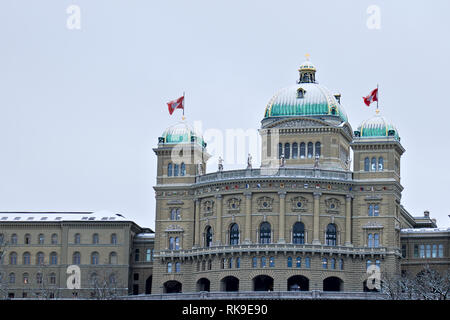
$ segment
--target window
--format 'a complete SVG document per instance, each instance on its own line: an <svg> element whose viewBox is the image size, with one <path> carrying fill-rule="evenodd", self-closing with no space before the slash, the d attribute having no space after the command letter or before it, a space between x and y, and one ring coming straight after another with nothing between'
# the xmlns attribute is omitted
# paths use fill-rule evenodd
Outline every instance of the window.
<svg viewBox="0 0 450 320"><path fill-rule="evenodd" d="M374 213L373 211L374 216L379 216L379 205L377 204L378 205L374 205Z"/></svg>
<svg viewBox="0 0 450 320"><path fill-rule="evenodd" d="M264 223L261 223L259 232L260 234L260 243L263 244L267 244L271 243L271 228L270 223L266 222L262 222Z"/></svg>
<svg viewBox="0 0 450 320"><path fill-rule="evenodd" d="M169 240L169 250L174 250L175 244L175 239L172 237L170 237Z"/></svg>
<svg viewBox="0 0 450 320"><path fill-rule="evenodd" d="M172 264L170 261L167 265L167 273L172 273Z"/></svg>
<svg viewBox="0 0 450 320"><path fill-rule="evenodd" d="M425 258L425 247L424 245L420 245L420 258Z"/></svg>
<svg viewBox="0 0 450 320"><path fill-rule="evenodd" d="M168 166L168 175L169 177L172 176L172 163L169 163Z"/></svg>
<svg viewBox="0 0 450 320"><path fill-rule="evenodd" d="M305 266L306 268L310 268L310 257L306 257L305 260Z"/></svg>
<svg viewBox="0 0 450 320"><path fill-rule="evenodd" d="M31 244L31 238L30 234L26 234L24 237L24 244Z"/></svg>
<svg viewBox="0 0 450 320"><path fill-rule="evenodd" d="M133 279L134 281L138 281L139 279L139 273L134 273L133 275Z"/></svg>
<svg viewBox="0 0 450 320"><path fill-rule="evenodd" d="M172 208L171 211L171 220L181 220L181 215L180 213L181 209L179 208Z"/></svg>
<svg viewBox="0 0 450 320"><path fill-rule="evenodd" d="M344 270L344 263L343 259L340 259L339 262L339 268L340 270Z"/></svg>
<svg viewBox="0 0 450 320"><path fill-rule="evenodd" d="M315 156L319 156L320 158L321 154L321 144L320 142L316 142L315 147Z"/></svg>
<svg viewBox="0 0 450 320"><path fill-rule="evenodd" d="M11 244L16 245L17 243L17 234L12 234L11 239Z"/></svg>
<svg viewBox="0 0 450 320"><path fill-rule="evenodd" d="M45 240L44 234L39 234L38 239L38 244L42 245L44 244L44 240Z"/></svg>
<svg viewBox="0 0 450 320"><path fill-rule="evenodd" d="M379 157L378 162L378 171L383 171L384 167L384 162L383 157Z"/></svg>
<svg viewBox="0 0 450 320"><path fill-rule="evenodd" d="M180 250L180 239L181 238L177 237L175 239L175 250Z"/></svg>
<svg viewBox="0 0 450 320"><path fill-rule="evenodd" d="M207 226L205 230L205 247L210 247L212 244L212 230L210 226Z"/></svg>
<svg viewBox="0 0 450 320"><path fill-rule="evenodd" d="M265 257L261 257L261 268L267 267L266 266L266 258Z"/></svg>
<svg viewBox="0 0 450 320"><path fill-rule="evenodd" d="M322 265L323 269L327 269L328 267L328 263L327 258L323 258L322 261Z"/></svg>
<svg viewBox="0 0 450 320"><path fill-rule="evenodd" d="M0 234L0 244L3 244L4 240L4 235L2 234Z"/></svg>
<svg viewBox="0 0 450 320"><path fill-rule="evenodd" d="M301 268L301 257L297 257L296 260L296 268Z"/></svg>
<svg viewBox="0 0 450 320"><path fill-rule="evenodd" d="M253 257L252 262L252 267L255 268L257 267L257 258L255 257Z"/></svg>
<svg viewBox="0 0 450 320"><path fill-rule="evenodd" d="M29 252L25 252L23 255L23 264L25 265L29 265L30 263L30 254Z"/></svg>
<svg viewBox="0 0 450 320"><path fill-rule="evenodd" d="M98 276L95 272L91 274L90 278L90 282L92 286L96 286L98 283Z"/></svg>
<svg viewBox="0 0 450 320"><path fill-rule="evenodd" d="M152 250L148 248L147 250L146 248L146 261L148 262L152 261Z"/></svg>
<svg viewBox="0 0 450 320"><path fill-rule="evenodd" d="M366 270L369 269L369 268L372 264L371 260L367 260L366 263Z"/></svg>
<svg viewBox="0 0 450 320"><path fill-rule="evenodd" d="M28 273L24 273L23 276L23 282L24 284L28 284L29 282L29 275Z"/></svg>
<svg viewBox="0 0 450 320"><path fill-rule="evenodd" d="M306 156L306 146L304 142L303 141L300 145L300 158L305 158Z"/></svg>
<svg viewBox="0 0 450 320"><path fill-rule="evenodd" d="M374 235L374 247L379 247L379 235L380 234L376 233Z"/></svg>
<svg viewBox="0 0 450 320"><path fill-rule="evenodd" d="M373 216L373 213L374 205L370 204L372 205L369 205L368 210L368 216Z"/></svg>
<svg viewBox="0 0 450 320"><path fill-rule="evenodd" d="M431 245L427 244L426 247L426 258L430 258L431 256Z"/></svg>
<svg viewBox="0 0 450 320"><path fill-rule="evenodd" d="M55 273L51 273L49 276L49 280L50 284L54 284L52 285L56 284L56 275Z"/></svg>
<svg viewBox="0 0 450 320"><path fill-rule="evenodd" d="M294 159L298 158L298 143L296 142L295 141L292 145L292 159Z"/></svg>
<svg viewBox="0 0 450 320"><path fill-rule="evenodd" d="M236 259L236 268L240 268L240 259L238 256Z"/></svg>
<svg viewBox="0 0 450 320"><path fill-rule="evenodd" d="M174 164L174 176L178 176L179 174L179 165L178 164Z"/></svg>
<svg viewBox="0 0 450 320"><path fill-rule="evenodd" d="M113 285L116 284L116 277L114 273L112 273L111 275L110 273L109 279L109 283Z"/></svg>
<svg viewBox="0 0 450 320"><path fill-rule="evenodd" d="M118 257L116 252L111 252L109 256L109 264L114 265L116 265L118 262Z"/></svg>
<svg viewBox="0 0 450 320"><path fill-rule="evenodd" d="M376 163L377 162L375 157L373 157L371 161L371 171L376 171L377 168Z"/></svg>
<svg viewBox="0 0 450 320"><path fill-rule="evenodd" d="M373 237L372 233L369 233L368 236L368 245L369 247L373 247Z"/></svg>
<svg viewBox="0 0 450 320"><path fill-rule="evenodd" d="M284 153L285 159L289 159L290 157L290 144L288 143L286 143L284 147Z"/></svg>
<svg viewBox="0 0 450 320"><path fill-rule="evenodd" d="M330 265L331 265L331 269L334 269L332 270L336 269L336 261L333 257L330 262L331 262Z"/></svg>
<svg viewBox="0 0 450 320"><path fill-rule="evenodd" d="M112 235L111 233L111 244L115 244L113 245L117 244L117 236L114 232Z"/></svg>
<svg viewBox="0 0 450 320"><path fill-rule="evenodd" d="M185 163L181 163L181 169L180 174L181 176L185 176L186 172L186 168Z"/></svg>
<svg viewBox="0 0 450 320"><path fill-rule="evenodd" d="M11 252L10 257L10 265L16 265L17 263L17 253L13 252Z"/></svg>
<svg viewBox="0 0 450 320"><path fill-rule="evenodd" d="M95 233L94 235L93 233L92 243L94 244L98 244L99 242L99 237L97 233Z"/></svg>
<svg viewBox="0 0 450 320"><path fill-rule="evenodd" d="M76 235L75 233L74 239L74 243L76 244L80 244L81 242L81 237L79 233L77 233Z"/></svg>
<svg viewBox="0 0 450 320"><path fill-rule="evenodd" d="M287 259L287 266L288 268L292 268L292 257L289 256Z"/></svg>
<svg viewBox="0 0 450 320"><path fill-rule="evenodd" d="M432 258L436 258L437 256L437 245L435 244L433 244L432 249Z"/></svg>
<svg viewBox="0 0 450 320"><path fill-rule="evenodd" d="M91 255L91 263L92 265L96 265L99 264L99 254L97 252L93 252Z"/></svg>
<svg viewBox="0 0 450 320"><path fill-rule="evenodd" d="M40 252L38 252L36 256L36 264L39 265L43 265L44 263L44 253Z"/></svg>
<svg viewBox="0 0 450 320"><path fill-rule="evenodd" d="M175 272L178 273L181 271L181 264L180 262L176 262L175 265Z"/></svg>
<svg viewBox="0 0 450 320"><path fill-rule="evenodd" d="M274 257L270 257L269 260L269 267L275 267L275 261Z"/></svg>
<svg viewBox="0 0 450 320"><path fill-rule="evenodd" d="M53 245L57 245L58 243L58 235L56 234L52 234L51 239L51 244Z"/></svg>
<svg viewBox="0 0 450 320"><path fill-rule="evenodd" d="M9 282L10 284L14 284L16 280L16 278L15 273L10 273L9 276Z"/></svg>
<svg viewBox="0 0 450 320"><path fill-rule="evenodd" d="M304 244L304 232L305 228L303 223L301 222L296 222L293 227L293 243L296 244Z"/></svg>
<svg viewBox="0 0 450 320"><path fill-rule="evenodd" d="M211 270L212 268L212 260L208 260L208 270ZM238 257L237 264L239 263L240 265L240 261Z"/></svg>
<svg viewBox="0 0 450 320"><path fill-rule="evenodd" d="M43 277L41 273L37 273L36 276L36 283L38 284L42 284L43 280Z"/></svg>
<svg viewBox="0 0 450 320"><path fill-rule="evenodd" d="M233 223L230 227L230 245L238 245L239 243L239 228L237 224L235 223Z"/></svg>
<svg viewBox="0 0 450 320"><path fill-rule="evenodd" d="M74 265L79 265L81 262L81 254L78 252L74 252L73 254L73 258L72 261Z"/></svg>
<svg viewBox="0 0 450 320"><path fill-rule="evenodd" d="M414 246L414 257L417 258L419 257L419 247L416 243Z"/></svg>
<svg viewBox="0 0 450 320"><path fill-rule="evenodd" d="M58 263L57 254L56 252L52 252L50 255L50 264L53 265L57 265Z"/></svg>
<svg viewBox="0 0 450 320"><path fill-rule="evenodd" d="M337 235L336 226L333 224L328 224L326 232L326 245L335 246L336 244Z"/></svg>
<svg viewBox="0 0 450 320"><path fill-rule="evenodd" d="M380 260L376 260L375 264L378 269L380 269Z"/></svg>
<svg viewBox="0 0 450 320"><path fill-rule="evenodd" d="M279 143L278 146L278 157L280 160L283 153L283 147L282 143Z"/></svg>
<svg viewBox="0 0 450 320"><path fill-rule="evenodd" d="M443 249L443 244L439 244L438 249L438 257L442 258L443 257L444 257L443 251L444 247Z"/></svg>
<svg viewBox="0 0 450 320"><path fill-rule="evenodd" d="M206 270L206 261L203 260L201 264L201 270L204 271Z"/></svg>
<svg viewBox="0 0 450 320"><path fill-rule="evenodd" d="M308 158L312 158L313 156L313 144L314 143L310 142L308 144Z"/></svg>
<svg viewBox="0 0 450 320"><path fill-rule="evenodd" d="M404 243L401 248L402 256L404 258L406 258L407 251L406 246Z"/></svg>
<svg viewBox="0 0 450 320"><path fill-rule="evenodd" d="M368 157L367 156L364 160L364 171L367 171L368 173L370 166L370 161Z"/></svg>
<svg viewBox="0 0 450 320"><path fill-rule="evenodd" d="M140 261L140 251L139 249L135 249L135 255L134 253L135 261L136 262Z"/></svg>
<svg viewBox="0 0 450 320"><path fill-rule="evenodd" d="M231 256L229 259L228 268L231 269L233 268L233 259Z"/></svg>
<svg viewBox="0 0 450 320"><path fill-rule="evenodd" d="M221 269L224 269L225 267L225 259L223 259L225 258L221 259Z"/></svg>

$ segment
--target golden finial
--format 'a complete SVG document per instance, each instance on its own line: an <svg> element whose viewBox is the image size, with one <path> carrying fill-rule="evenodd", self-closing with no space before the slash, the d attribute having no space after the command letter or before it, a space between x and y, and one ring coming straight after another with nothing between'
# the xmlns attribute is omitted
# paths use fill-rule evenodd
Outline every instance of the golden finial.
<svg viewBox="0 0 450 320"><path fill-rule="evenodd" d="M183 122L186 118L183 114L182 119Z"/></svg>
<svg viewBox="0 0 450 320"><path fill-rule="evenodd" d="M375 109L377 110L375 111L377 115L381 112L380 111L379 109Z"/></svg>
<svg viewBox="0 0 450 320"><path fill-rule="evenodd" d="M310 55L311 54L307 53L305 55L307 61L309 61Z"/></svg>

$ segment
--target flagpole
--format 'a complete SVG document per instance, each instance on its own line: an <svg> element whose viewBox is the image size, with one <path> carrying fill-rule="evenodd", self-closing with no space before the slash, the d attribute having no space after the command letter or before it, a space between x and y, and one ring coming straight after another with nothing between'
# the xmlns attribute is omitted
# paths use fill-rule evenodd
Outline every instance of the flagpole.
<svg viewBox="0 0 450 320"><path fill-rule="evenodd" d="M379 89L378 91L379 86L377 82L377 110L378 110L379 96Z"/></svg>
<svg viewBox="0 0 450 320"><path fill-rule="evenodd" d="M183 113L182 120L185 120L184 112L185 110L185 93L183 90Z"/></svg>

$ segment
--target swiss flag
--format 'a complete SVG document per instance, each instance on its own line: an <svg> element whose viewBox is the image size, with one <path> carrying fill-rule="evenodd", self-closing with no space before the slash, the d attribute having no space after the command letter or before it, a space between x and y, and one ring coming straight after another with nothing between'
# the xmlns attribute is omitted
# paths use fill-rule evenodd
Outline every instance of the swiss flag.
<svg viewBox="0 0 450 320"><path fill-rule="evenodd" d="M368 96L364 97L363 96L364 103L368 106L370 106L371 103L375 101L378 101L378 88L373 90L372 91Z"/></svg>
<svg viewBox="0 0 450 320"><path fill-rule="evenodd" d="M168 107L168 109L171 116L175 109L183 109L184 111L184 96L181 97L175 100L171 101L167 103Z"/></svg>

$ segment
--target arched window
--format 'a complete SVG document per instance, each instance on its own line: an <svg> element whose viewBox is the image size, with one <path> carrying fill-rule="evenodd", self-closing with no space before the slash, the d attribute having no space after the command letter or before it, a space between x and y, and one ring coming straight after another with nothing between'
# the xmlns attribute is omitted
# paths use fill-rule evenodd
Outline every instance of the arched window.
<svg viewBox="0 0 450 320"><path fill-rule="evenodd" d="M52 252L50 255L50 264L53 265L57 265L58 263L58 257L56 252Z"/></svg>
<svg viewBox="0 0 450 320"><path fill-rule="evenodd" d="M178 176L179 174L179 165L178 164L174 164L174 176Z"/></svg>
<svg viewBox="0 0 450 320"><path fill-rule="evenodd" d="M117 254L116 252L111 252L109 256L109 264L114 265L116 265L118 263L118 259Z"/></svg>
<svg viewBox="0 0 450 320"><path fill-rule="evenodd" d="M54 245L58 244L58 235L56 234L52 234L51 239L51 244Z"/></svg>
<svg viewBox="0 0 450 320"><path fill-rule="evenodd" d="M337 237L337 233L336 226L333 224L328 224L326 232L326 245L335 246L336 244Z"/></svg>
<svg viewBox="0 0 450 320"><path fill-rule="evenodd" d="M92 265L96 265L99 264L99 256L98 252L93 252L91 255L91 263Z"/></svg>
<svg viewBox="0 0 450 320"><path fill-rule="evenodd" d="M112 235L111 233L111 244L115 244L113 245L117 244L117 236L114 232Z"/></svg>
<svg viewBox="0 0 450 320"><path fill-rule="evenodd" d="M266 266L266 258L265 257L261 257L261 268L267 267Z"/></svg>
<svg viewBox="0 0 450 320"><path fill-rule="evenodd" d="M172 163L169 163L168 166L168 175L169 177L172 176Z"/></svg>
<svg viewBox="0 0 450 320"><path fill-rule="evenodd" d="M292 267L292 257L289 256L287 259L287 267L290 268Z"/></svg>
<svg viewBox="0 0 450 320"><path fill-rule="evenodd" d="M9 282L10 284L14 284L16 280L16 278L15 273L10 273L9 276Z"/></svg>
<svg viewBox="0 0 450 320"><path fill-rule="evenodd" d="M24 244L31 244L31 238L30 234L26 234L24 237Z"/></svg>
<svg viewBox="0 0 450 320"><path fill-rule="evenodd" d="M11 244L15 245L16 243L17 245L17 234L12 234L11 239Z"/></svg>
<svg viewBox="0 0 450 320"><path fill-rule="evenodd" d="M172 237L170 237L169 240L169 250L174 250L175 244L175 239Z"/></svg>
<svg viewBox="0 0 450 320"><path fill-rule="evenodd" d="M55 273L51 273L49 276L49 280L50 284L56 284L56 275Z"/></svg>
<svg viewBox="0 0 450 320"><path fill-rule="evenodd" d="M230 245L238 245L239 243L239 228L237 224L235 223L233 223L230 227Z"/></svg>
<svg viewBox="0 0 450 320"><path fill-rule="evenodd" d="M364 161L364 171L368 171L367 172L370 170L370 161L368 157L366 157Z"/></svg>
<svg viewBox="0 0 450 320"><path fill-rule="evenodd" d="M369 268L372 264L371 260L367 260L366 265L366 270L369 269Z"/></svg>
<svg viewBox="0 0 450 320"><path fill-rule="evenodd" d="M172 264L170 261L167 265L167 272L170 273L172 272Z"/></svg>
<svg viewBox="0 0 450 320"><path fill-rule="evenodd" d="M384 167L384 162L383 157L379 157L378 162L378 171L383 171Z"/></svg>
<svg viewBox="0 0 450 320"><path fill-rule="evenodd" d="M301 268L301 257L297 257L296 260L296 268Z"/></svg>
<svg viewBox="0 0 450 320"><path fill-rule="evenodd" d="M344 263L343 259L340 259L339 262L339 268L340 270L344 270Z"/></svg>
<svg viewBox="0 0 450 320"><path fill-rule="evenodd" d="M81 262L81 256L80 252L74 252L73 255L72 259L72 263L75 265L79 265Z"/></svg>
<svg viewBox="0 0 450 320"><path fill-rule="evenodd" d="M257 261L258 261L256 257L253 257L252 262L252 267L255 268L257 267Z"/></svg>
<svg viewBox="0 0 450 320"><path fill-rule="evenodd" d="M283 154L283 147L282 143L279 143L278 146L278 158L281 159L281 155Z"/></svg>
<svg viewBox="0 0 450 320"><path fill-rule="evenodd" d="M285 159L289 159L290 157L290 144L288 143L286 143L284 147L284 151Z"/></svg>
<svg viewBox="0 0 450 320"><path fill-rule="evenodd" d="M296 244L304 244L304 229L305 231L304 224L301 222L296 222L293 227L293 243Z"/></svg>
<svg viewBox="0 0 450 320"><path fill-rule="evenodd" d="M93 233L92 243L94 244L98 244L99 242L99 236L96 232L94 235Z"/></svg>
<svg viewBox="0 0 450 320"><path fill-rule="evenodd" d="M44 234L39 234L38 239L38 244L42 245L44 244L44 240L45 240Z"/></svg>
<svg viewBox="0 0 450 320"><path fill-rule="evenodd" d="M180 262L176 262L175 265L175 271L176 273L180 273L181 269L181 264Z"/></svg>
<svg viewBox="0 0 450 320"><path fill-rule="evenodd" d="M264 223L261 223L259 232L260 234L260 243L263 244L267 244L271 243L271 228L270 223L266 222L262 222Z"/></svg>
<svg viewBox="0 0 450 320"><path fill-rule="evenodd" d="M175 239L175 250L180 250L180 239L181 238L177 237Z"/></svg>
<svg viewBox="0 0 450 320"><path fill-rule="evenodd" d="M300 144L300 158L305 158L306 156L306 146L304 142L303 142L301 143Z"/></svg>
<svg viewBox="0 0 450 320"><path fill-rule="evenodd" d="M322 265L323 269L327 269L328 267L328 262L327 258L323 258L322 261Z"/></svg>
<svg viewBox="0 0 450 320"><path fill-rule="evenodd" d="M30 260L31 260L30 256L31 257L29 252L25 252L23 255L23 264L26 265L30 265Z"/></svg>
<svg viewBox="0 0 450 320"><path fill-rule="evenodd" d="M371 161L371 171L376 171L377 168L376 163L377 161L375 157L373 157Z"/></svg>
<svg viewBox="0 0 450 320"><path fill-rule="evenodd" d="M306 257L305 260L305 266L306 268L310 268L310 257Z"/></svg>
<svg viewBox="0 0 450 320"><path fill-rule="evenodd" d="M10 265L17 265L17 253L15 252L11 252L10 255Z"/></svg>
<svg viewBox="0 0 450 320"><path fill-rule="evenodd" d="M368 236L368 245L369 247L373 247L373 237L372 233L369 233Z"/></svg>
<svg viewBox="0 0 450 320"><path fill-rule="evenodd" d="M234 258L230 257L228 263L229 261L228 266L228 268L231 269L233 268L233 259Z"/></svg>
<svg viewBox="0 0 450 320"><path fill-rule="evenodd" d="M78 233L74 235L74 243L76 244L80 244L81 242L81 237L79 233Z"/></svg>
<svg viewBox="0 0 450 320"><path fill-rule="evenodd" d="M24 284L28 284L29 282L29 275L28 273L24 273L23 276L23 282Z"/></svg>
<svg viewBox="0 0 450 320"><path fill-rule="evenodd" d="M379 247L379 233L375 233L374 236L374 247Z"/></svg>
<svg viewBox="0 0 450 320"><path fill-rule="evenodd" d="M236 268L240 268L240 259L238 256L236 259Z"/></svg>
<svg viewBox="0 0 450 320"><path fill-rule="evenodd" d="M275 258L274 257L270 257L269 260L269 267L275 267Z"/></svg>
<svg viewBox="0 0 450 320"><path fill-rule="evenodd" d="M376 267L380 268L380 260L376 260L375 264L376 266Z"/></svg>
<svg viewBox="0 0 450 320"><path fill-rule="evenodd" d="M320 142L316 142L315 147L315 155L320 157L321 155L321 144Z"/></svg>
<svg viewBox="0 0 450 320"><path fill-rule="evenodd" d="M181 170L180 174L181 176L185 176L186 172L186 168L185 163L181 163Z"/></svg>
<svg viewBox="0 0 450 320"><path fill-rule="evenodd" d="M379 216L379 205L374 205L374 209L373 214L375 216Z"/></svg>
<svg viewBox="0 0 450 320"><path fill-rule="evenodd" d="M204 238L205 247L211 247L212 243L212 228L209 226L207 226L205 230L205 234Z"/></svg>
<svg viewBox="0 0 450 320"><path fill-rule="evenodd" d="M308 146L308 151L307 149L308 155L307 153L308 158L312 158L313 156L313 143L311 142L309 142L307 146Z"/></svg>
<svg viewBox="0 0 450 320"><path fill-rule="evenodd" d="M330 265L331 265L331 269L336 269L336 261L333 257L330 262L331 262Z"/></svg>
<svg viewBox="0 0 450 320"><path fill-rule="evenodd" d="M36 265L43 265L44 263L44 253L40 252L38 252L36 256Z"/></svg>
<svg viewBox="0 0 450 320"><path fill-rule="evenodd" d="M295 141L292 145L292 158L294 159L298 158L298 143L296 142Z"/></svg>

